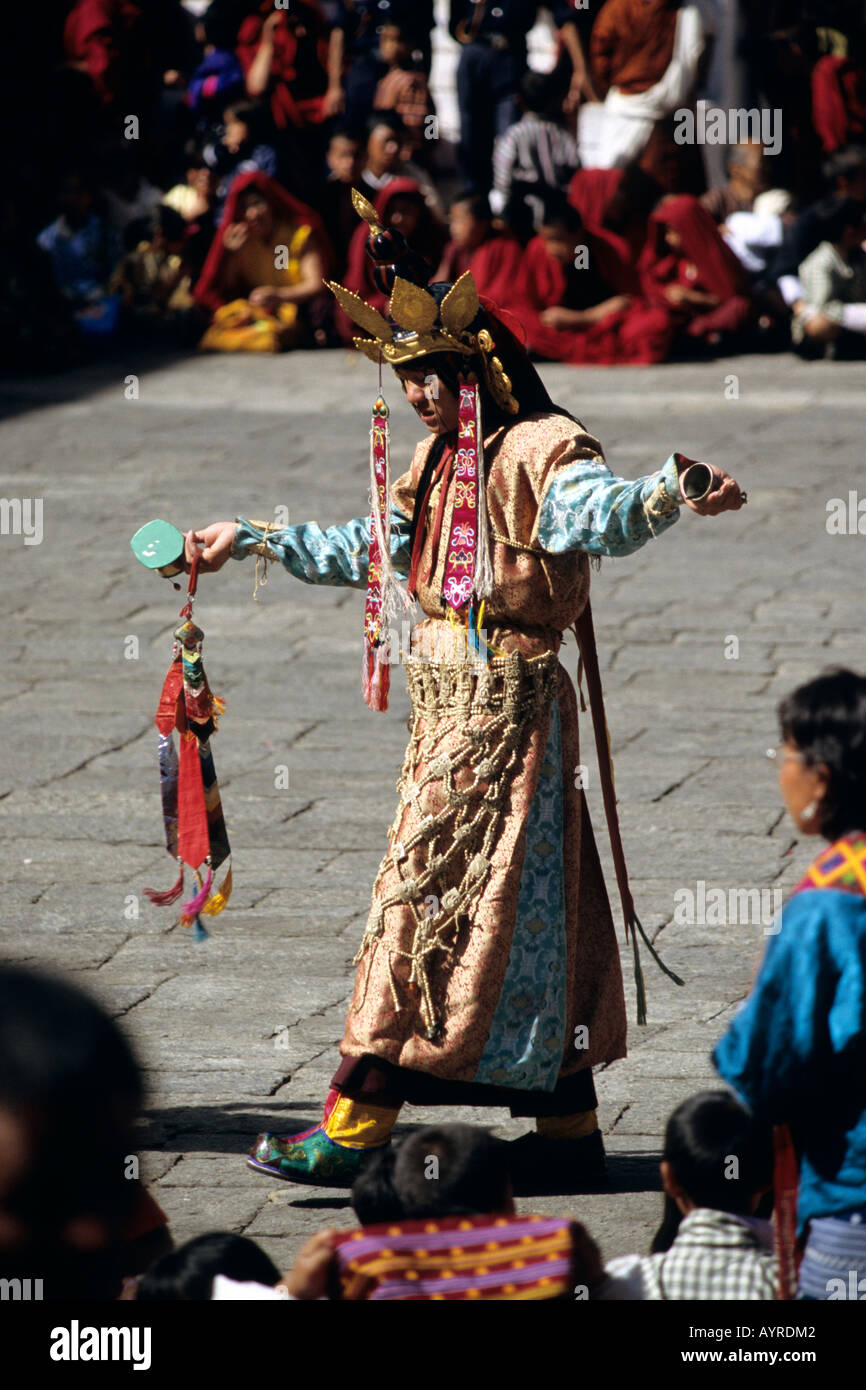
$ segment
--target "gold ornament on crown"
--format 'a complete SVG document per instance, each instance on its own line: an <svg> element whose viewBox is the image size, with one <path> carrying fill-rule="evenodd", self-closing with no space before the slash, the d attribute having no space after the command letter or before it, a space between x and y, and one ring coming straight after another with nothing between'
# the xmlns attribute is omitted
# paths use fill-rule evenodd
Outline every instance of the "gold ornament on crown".
<svg viewBox="0 0 866 1390"><path fill-rule="evenodd" d="M500 408L515 415L520 407L511 392L511 382L494 350L493 338L486 328L474 333L468 330L481 308L477 288L471 271L466 271L453 285L439 305L427 290L396 276L389 304L389 314L400 334L395 337L395 328L375 309L352 291L333 281L325 282L345 312L369 336L353 338L355 346L374 363L386 362L395 367L432 353L455 352L465 356L480 356L486 385ZM352 198L355 209L368 224L373 235L383 230L374 206L354 188Z"/></svg>

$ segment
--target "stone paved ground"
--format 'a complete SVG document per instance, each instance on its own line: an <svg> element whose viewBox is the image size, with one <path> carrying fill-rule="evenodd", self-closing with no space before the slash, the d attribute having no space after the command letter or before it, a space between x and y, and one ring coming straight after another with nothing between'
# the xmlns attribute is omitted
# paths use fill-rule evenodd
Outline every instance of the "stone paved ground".
<svg viewBox="0 0 866 1390"><path fill-rule="evenodd" d="M315 1120L333 1070L370 886L392 813L408 705L400 679L387 717L369 714L358 693L360 596L352 591L305 588L276 571L257 605L250 562L203 580L196 615L206 631L206 666L229 708L213 746L235 853L235 897L202 946L141 898L142 886L172 881L161 832L152 720L180 597L132 561L127 539L144 520L162 515L183 526L288 506L292 520L342 521L365 510L366 416L375 383L367 364L341 355L298 355L269 359L126 360L47 381L5 385L2 497L43 499L44 540L36 546L13 534L0 535L3 615L0 895L5 959L57 966L96 992L131 1032L147 1070L150 1102L140 1141L143 1167L179 1238L223 1227L256 1236L281 1266L321 1222L350 1220L343 1194L277 1183L247 1171L242 1157L258 1129L296 1130ZM672 531L629 560L605 562L592 588L625 843L642 921L688 984L679 990L647 964L650 1026L630 1029L630 1055L596 1076L615 1195L524 1200L521 1206L582 1216L610 1256L645 1247L660 1209L655 1166L665 1119L674 1104L714 1079L707 1054L745 990L764 935L760 919L738 925L676 924L677 890L791 887L809 858L809 845L796 845L763 750L774 740L776 698L829 662L862 663L862 538L827 535L825 502L859 486L866 411L861 368L780 357L638 370L545 370L552 392L602 438L613 470L632 477L660 466L673 448L726 466L750 492L747 510L709 522L688 513ZM416 431L408 411L395 410L394 461L406 459ZM594 826L605 844L587 716L583 724ZM512 1137L526 1125L494 1111L499 1133ZM140 375L140 399L125 400L124 377ZM410 1126L447 1113L405 1110ZM275 788L278 767L288 767L289 789ZM630 1016L633 1012L631 967L624 952Z"/></svg>

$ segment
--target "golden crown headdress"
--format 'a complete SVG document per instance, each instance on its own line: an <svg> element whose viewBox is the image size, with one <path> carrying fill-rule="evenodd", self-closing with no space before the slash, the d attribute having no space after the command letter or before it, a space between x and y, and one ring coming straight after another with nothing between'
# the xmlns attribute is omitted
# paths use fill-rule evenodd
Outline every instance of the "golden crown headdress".
<svg viewBox="0 0 866 1390"><path fill-rule="evenodd" d="M499 406L514 415L520 407L511 392L511 382L495 352L494 338L486 327L470 329L482 309L472 271L466 271L450 288L440 302L424 287L398 274L394 276L388 308L390 323L381 313L352 291L333 281L326 282L344 311L369 336L353 338L355 346L376 364L384 360L394 367L433 353L450 352L479 357L487 386ZM375 208L358 190L352 189L353 206L371 229L371 239L394 235L393 230L382 228Z"/></svg>

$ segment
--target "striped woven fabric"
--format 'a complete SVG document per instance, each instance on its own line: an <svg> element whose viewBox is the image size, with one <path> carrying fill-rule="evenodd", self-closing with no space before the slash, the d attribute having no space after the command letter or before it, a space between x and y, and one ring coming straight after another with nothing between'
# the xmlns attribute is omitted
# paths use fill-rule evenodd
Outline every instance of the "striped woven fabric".
<svg viewBox="0 0 866 1390"><path fill-rule="evenodd" d="M829 888L866 896L866 833L858 832L844 837L832 844L815 859L806 874L793 891L797 892L812 888Z"/></svg>
<svg viewBox="0 0 866 1390"><path fill-rule="evenodd" d="M344 1300L536 1300L573 1297L576 1280L572 1221L535 1215L506 1217L487 1215L420 1220L369 1226L345 1233L337 1247L337 1259Z"/></svg>

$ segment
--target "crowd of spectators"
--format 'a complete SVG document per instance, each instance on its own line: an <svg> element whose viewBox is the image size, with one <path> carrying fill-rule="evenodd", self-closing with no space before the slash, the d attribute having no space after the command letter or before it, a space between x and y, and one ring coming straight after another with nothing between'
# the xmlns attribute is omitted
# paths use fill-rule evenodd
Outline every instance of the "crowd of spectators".
<svg viewBox="0 0 866 1390"><path fill-rule="evenodd" d="M863 0L774 0L773 4L711 0L566 0L543 7L525 0L450 0L290 0L57 0L38 12L41 84L10 72L9 92L25 128L4 154L3 215L6 274L0 296L3 356L15 365L61 364L114 339L223 351L339 346L351 332L321 284L329 276L376 301L350 191L357 187L441 276L471 268L481 291L521 319L530 351L539 358L578 363L643 363L724 352L791 348L806 356L861 356L866 344L866 21ZM709 109L724 119L720 137L703 136L722 13L734 18L728 69L738 73L739 107ZM460 132L446 140L430 82L435 43L440 71L451 46ZM527 36L544 7L554 28L553 66L542 72L527 65ZM719 138L722 158L713 170L708 147Z"/></svg>

